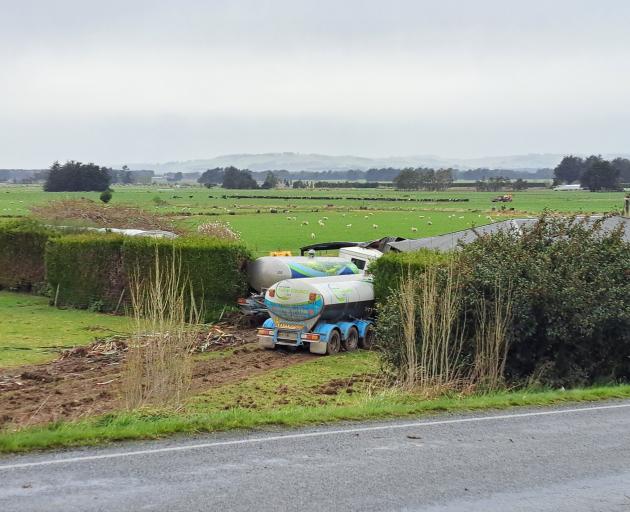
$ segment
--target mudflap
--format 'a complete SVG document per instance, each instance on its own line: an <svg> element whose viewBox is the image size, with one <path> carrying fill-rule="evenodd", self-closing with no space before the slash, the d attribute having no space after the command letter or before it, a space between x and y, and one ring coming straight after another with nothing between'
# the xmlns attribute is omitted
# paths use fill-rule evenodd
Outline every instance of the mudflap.
<svg viewBox="0 0 630 512"><path fill-rule="evenodd" d="M309 351L312 353L322 355L326 354L327 344L326 342L310 342L309 345Z"/></svg>

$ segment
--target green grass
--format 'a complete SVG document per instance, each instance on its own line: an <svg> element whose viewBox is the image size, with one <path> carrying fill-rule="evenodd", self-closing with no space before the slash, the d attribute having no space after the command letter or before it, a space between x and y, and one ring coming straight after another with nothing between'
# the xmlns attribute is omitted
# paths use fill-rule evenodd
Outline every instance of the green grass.
<svg viewBox="0 0 630 512"><path fill-rule="evenodd" d="M140 439L154 439L178 433L190 434L237 429L250 429L271 426L297 426L345 420L366 420L410 416L422 416L443 412L457 412L487 409L502 409L518 406L542 406L565 403L628 398L630 394L630 386L598 387L565 391L506 392L460 398L448 397L432 400L423 400L412 395L392 392L364 397L351 404L334 404L314 406L303 406L291 405L270 409L259 410L240 407L216 412L190 411L179 414L155 411L113 414L71 423L57 423L42 427L29 428L15 432L0 432L0 452L7 453L64 447L92 445L116 441Z"/></svg>
<svg viewBox="0 0 630 512"><path fill-rule="evenodd" d="M230 222L256 254L265 254L273 250L294 250L313 241L345 240L362 241L387 236L420 237L446 233L487 222L486 215L493 215L492 208L500 208L501 204L490 202L497 193L455 190L443 192L403 192L390 189L279 190L236 191L195 187L172 188L167 186L117 186L110 206L114 207L118 204L131 204L162 214L175 215L181 225L194 230L199 223L218 219ZM516 209L517 215L527 214L534 215L546 209L562 212L597 213L621 210L624 193L556 192L549 190L531 190L513 193L514 200L505 207ZM27 215L31 206L61 199L84 198L98 201L98 192L48 193L36 185L10 186L0 186L0 218ZM469 202L393 202L383 200L392 197L407 199L420 198L430 199L465 198ZM325 216L330 218L324 227L319 226L317 221ZM269 214L271 208L288 213ZM257 195L273 196L270 199L253 198ZM247 196L240 199L225 197L232 195ZM288 216L297 217L297 221L287 221ZM309 226L302 226L301 221L309 221ZM284 195L297 199L280 199ZM363 206L371 211L359 210ZM334 199L317 199L328 196ZM433 225L427 224L430 216ZM307 199L296 198L308 195Z"/></svg>
<svg viewBox="0 0 630 512"><path fill-rule="evenodd" d="M87 343L96 338L128 331L130 319L122 317L69 309L65 310L50 307L47 298L31 295L1 291L0 296L0 367L13 366L43 362L56 358L60 349Z"/></svg>

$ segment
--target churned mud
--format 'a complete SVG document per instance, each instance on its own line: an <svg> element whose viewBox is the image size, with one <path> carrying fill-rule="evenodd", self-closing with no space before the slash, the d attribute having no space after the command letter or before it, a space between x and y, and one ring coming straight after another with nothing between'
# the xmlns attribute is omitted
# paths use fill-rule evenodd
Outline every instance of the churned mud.
<svg viewBox="0 0 630 512"><path fill-rule="evenodd" d="M99 343L64 351L57 360L47 363L0 370L0 427L14 428L40 424L61 420L72 420L119 410L122 406L120 387L120 375L126 352L126 342L121 339ZM214 327L199 338L199 345L203 352L216 352L228 348L232 351L195 361L191 393L195 394L226 384L235 382L273 370L301 363L314 357L307 353L260 350L255 344L255 329L238 329L223 326L218 333Z"/></svg>

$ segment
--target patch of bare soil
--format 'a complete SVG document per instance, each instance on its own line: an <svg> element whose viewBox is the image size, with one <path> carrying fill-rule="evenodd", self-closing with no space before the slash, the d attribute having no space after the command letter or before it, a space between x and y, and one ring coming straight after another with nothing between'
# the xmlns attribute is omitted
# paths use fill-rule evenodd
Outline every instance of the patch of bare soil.
<svg viewBox="0 0 630 512"><path fill-rule="evenodd" d="M121 408L120 383L120 373L126 351L126 343L119 338L108 342L98 342L91 345L64 351L58 359L49 363L0 370L0 427L21 427L63 420L72 420L113 411ZM261 349L255 345L255 330L239 330L222 324L200 334L195 352L219 351L229 347L236 347L232 354L196 362L193 374L192 392L197 393L272 370L297 364L315 356L305 353L291 353Z"/></svg>

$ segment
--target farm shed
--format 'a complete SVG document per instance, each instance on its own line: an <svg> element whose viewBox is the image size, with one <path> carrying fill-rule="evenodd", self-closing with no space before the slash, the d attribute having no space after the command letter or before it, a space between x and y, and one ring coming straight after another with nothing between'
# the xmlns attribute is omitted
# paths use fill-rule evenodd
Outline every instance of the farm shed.
<svg viewBox="0 0 630 512"><path fill-rule="evenodd" d="M535 219L519 218L521 219L513 219L468 229L437 236L417 239L408 239L400 241L394 241L387 243L391 250L402 252L407 252L416 251L422 249L431 249L441 251L446 251L456 249L460 243L467 244L472 242L481 236L500 232L501 231L514 231L519 232L521 228L532 226L539 220ZM622 224L624 232L624 240L630 243L630 218L615 216L604 219L603 228L604 232L610 232ZM593 216L588 219L587 223L592 223L597 219L602 218ZM585 218L583 217L577 217L577 221Z"/></svg>

